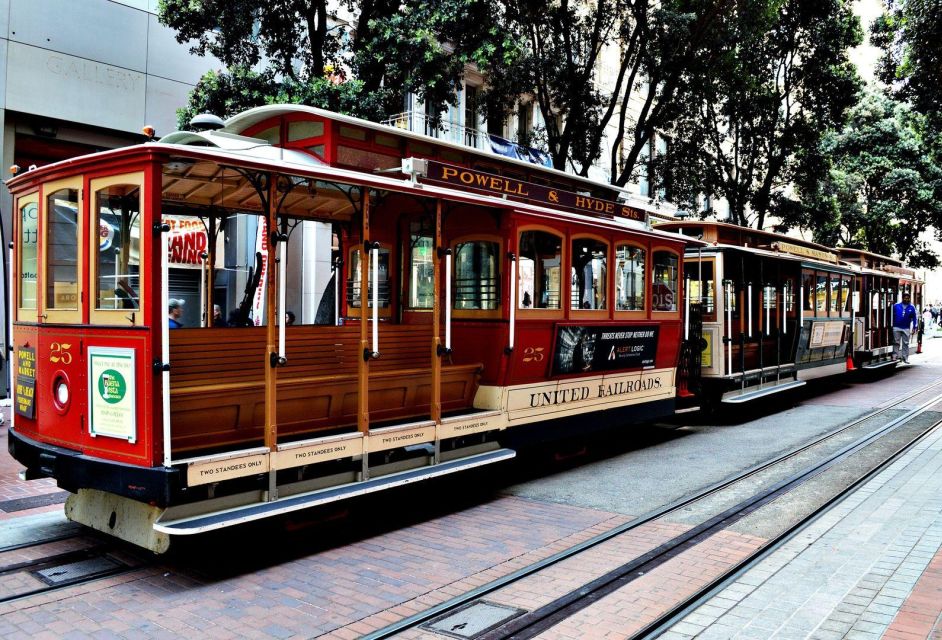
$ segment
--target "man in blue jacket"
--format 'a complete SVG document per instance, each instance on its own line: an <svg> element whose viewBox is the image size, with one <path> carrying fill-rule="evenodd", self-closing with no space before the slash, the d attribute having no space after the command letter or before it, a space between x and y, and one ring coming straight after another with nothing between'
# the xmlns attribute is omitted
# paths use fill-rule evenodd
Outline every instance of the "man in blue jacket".
<svg viewBox="0 0 942 640"><path fill-rule="evenodd" d="M896 303L893 307L893 342L894 354L905 363L908 363L909 345L912 329L917 326L918 321L915 308L911 303L911 295L905 292L902 297L902 302Z"/></svg>

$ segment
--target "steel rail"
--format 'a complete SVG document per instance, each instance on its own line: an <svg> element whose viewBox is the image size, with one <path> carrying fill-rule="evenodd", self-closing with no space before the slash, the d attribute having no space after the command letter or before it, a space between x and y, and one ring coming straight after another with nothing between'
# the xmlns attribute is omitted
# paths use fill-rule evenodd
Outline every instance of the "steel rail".
<svg viewBox="0 0 942 640"><path fill-rule="evenodd" d="M740 473L724 479L693 496L680 499L612 529L478 587L363 636L360 640L382 640L422 624L497 590L618 536L703 499L821 444L873 418L890 411L910 399L942 385L941 381L931 383L909 393L897 397L892 404L873 411L850 422L838 429L769 461L757 465Z"/></svg>

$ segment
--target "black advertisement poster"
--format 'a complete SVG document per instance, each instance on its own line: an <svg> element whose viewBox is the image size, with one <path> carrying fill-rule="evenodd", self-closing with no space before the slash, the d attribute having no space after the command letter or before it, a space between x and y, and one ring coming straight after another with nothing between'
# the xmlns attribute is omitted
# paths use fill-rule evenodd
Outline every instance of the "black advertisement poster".
<svg viewBox="0 0 942 640"><path fill-rule="evenodd" d="M36 360L36 349L20 346L17 350L17 367L15 397L15 410L16 414L32 420L35 416Z"/></svg>
<svg viewBox="0 0 942 640"><path fill-rule="evenodd" d="M658 325L637 326L569 326L559 326L557 335L553 375L629 369L654 368L658 341Z"/></svg>

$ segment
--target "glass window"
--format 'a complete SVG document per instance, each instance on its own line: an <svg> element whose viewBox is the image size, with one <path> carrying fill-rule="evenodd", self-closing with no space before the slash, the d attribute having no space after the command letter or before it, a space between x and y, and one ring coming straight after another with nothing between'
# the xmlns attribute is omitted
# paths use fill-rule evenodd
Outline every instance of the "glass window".
<svg viewBox="0 0 942 640"><path fill-rule="evenodd" d="M561 309L561 249L562 239L557 235L541 231L526 231L520 235L518 304L521 309L539 308L544 309Z"/></svg>
<svg viewBox="0 0 942 640"><path fill-rule="evenodd" d="M95 201L98 235L98 251L96 260L96 309L140 309L140 187L136 185L114 185L96 192Z"/></svg>
<svg viewBox="0 0 942 640"><path fill-rule="evenodd" d="M816 277L815 296L815 312L819 315L826 315L827 311L828 277L826 274L818 273Z"/></svg>
<svg viewBox="0 0 942 640"><path fill-rule="evenodd" d="M676 254L665 251L658 251L653 253L653 276L652 303L653 311L677 311L678 258Z"/></svg>
<svg viewBox="0 0 942 640"><path fill-rule="evenodd" d="M351 252L347 282L347 303L352 308L361 308L361 261L362 249L356 249ZM379 287L377 292L380 310L389 308L390 304L389 259L390 253L388 248L379 248L378 253L378 277ZM370 271L368 275L369 286L368 293L368 308L373 308L372 299L373 292L372 275L372 265L369 265Z"/></svg>
<svg viewBox="0 0 942 640"><path fill-rule="evenodd" d="M412 309L432 309L434 300L434 265L433 261L434 249L434 239L430 236L417 234L420 224L412 223L413 231L410 236L409 269L409 282L408 307Z"/></svg>
<svg viewBox="0 0 942 640"><path fill-rule="evenodd" d="M810 271L804 271L802 275L802 283L804 299L803 302L803 311L814 311L815 289L815 281L814 272Z"/></svg>
<svg viewBox="0 0 942 640"><path fill-rule="evenodd" d="M646 253L644 249L638 247L626 245L619 245L616 250L616 270L615 277L616 311L636 311L645 309L645 261Z"/></svg>
<svg viewBox="0 0 942 640"><path fill-rule="evenodd" d="M704 314L711 314L715 312L715 298L714 265L712 261L693 260L685 263L685 273L690 273L690 293L691 303L701 303Z"/></svg>
<svg viewBox="0 0 942 640"><path fill-rule="evenodd" d="M78 275L78 246L79 230L78 225L79 193L77 189L65 188L57 191L48 196L46 202L47 229L46 248L46 308L60 310L64 309L73 310L78 309L79 298Z"/></svg>
<svg viewBox="0 0 942 640"><path fill-rule="evenodd" d="M499 293L499 258L500 246L498 242L484 241L470 241L457 244L455 249L454 264L455 292L454 308L466 310L494 310L498 309Z"/></svg>
<svg viewBox="0 0 942 640"><path fill-rule="evenodd" d="M25 309L37 309L37 301L38 241L38 202L35 195L32 200L21 204L19 211L20 218L19 223L20 236L19 241L19 307Z"/></svg>
<svg viewBox="0 0 942 640"><path fill-rule="evenodd" d="M598 240L586 238L573 240L572 245L571 288L571 309L606 309L607 267L607 243Z"/></svg>
<svg viewBox="0 0 942 640"><path fill-rule="evenodd" d="M841 296L841 278L839 274L831 274L830 279L830 285L829 289L830 293L829 302L829 311L831 315L838 316L840 315L841 303L840 294Z"/></svg>
<svg viewBox="0 0 942 640"><path fill-rule="evenodd" d="M851 281L849 276L842 276L840 285L841 291L840 297L842 308L847 316L849 315L851 310Z"/></svg>

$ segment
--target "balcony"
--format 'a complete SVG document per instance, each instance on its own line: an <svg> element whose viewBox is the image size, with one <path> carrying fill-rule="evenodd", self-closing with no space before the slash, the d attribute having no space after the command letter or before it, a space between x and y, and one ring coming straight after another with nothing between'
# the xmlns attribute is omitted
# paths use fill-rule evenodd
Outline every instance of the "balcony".
<svg viewBox="0 0 942 640"><path fill-rule="evenodd" d="M386 120L382 124L435 138L442 141L457 144L490 153L552 168L552 159L546 152L521 145L496 135L490 134L449 121L441 120L437 124L423 112L407 111L396 115Z"/></svg>

